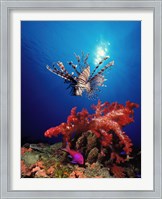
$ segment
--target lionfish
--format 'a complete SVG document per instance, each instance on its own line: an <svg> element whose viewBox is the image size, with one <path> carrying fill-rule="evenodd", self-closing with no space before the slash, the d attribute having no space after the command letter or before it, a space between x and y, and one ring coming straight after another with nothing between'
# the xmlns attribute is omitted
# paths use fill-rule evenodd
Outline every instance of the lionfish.
<svg viewBox="0 0 162 199"><path fill-rule="evenodd" d="M70 88L71 90L71 94L75 96L82 96L83 92L85 91L89 99L90 98L94 98L97 96L97 92L100 91L99 87L104 86L105 86L104 83L106 80L104 76L104 74L105 70L110 69L114 65L114 61L109 62L96 73L97 69L108 59L110 58L109 56L105 56L97 65L92 72L91 74L90 71L90 66L87 61L88 61L89 54L84 55L83 51L81 57L75 53L74 54L76 58L78 64L76 65L71 61L67 63L72 67L74 71L70 74L66 69L64 65L61 61L56 62L58 63L53 64L53 68L47 65L47 69L51 72L59 76L65 80L65 83L69 84L68 89Z"/></svg>

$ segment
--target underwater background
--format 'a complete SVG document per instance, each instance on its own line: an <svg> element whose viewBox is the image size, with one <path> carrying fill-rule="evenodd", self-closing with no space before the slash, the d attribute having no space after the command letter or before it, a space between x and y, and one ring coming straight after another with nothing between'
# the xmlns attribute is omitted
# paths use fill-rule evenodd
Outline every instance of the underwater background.
<svg viewBox="0 0 162 199"><path fill-rule="evenodd" d="M61 123L66 121L71 109L76 106L78 111L85 107L91 114L91 104L97 104L99 98L103 104L105 102L117 102L124 105L127 100L139 104L139 108L135 110L134 122L124 127L124 130L131 140L135 147L140 148L141 144L141 21L22 21L21 24L21 144L30 143L55 143L61 140L61 137L48 139L44 136L44 132L51 127L57 126ZM72 68L67 64L67 60L76 63L74 52L80 56L82 52L90 54L88 61L92 71L96 65L96 62L102 49L106 54L110 56L110 61L114 60L115 64L110 71L105 71L105 77L108 79L105 83L108 87L103 87L98 94L98 99L90 100L85 96L71 96L67 86L61 78L53 74L46 69L46 65L52 66L52 63L59 61L63 62L67 70L73 72Z"/></svg>

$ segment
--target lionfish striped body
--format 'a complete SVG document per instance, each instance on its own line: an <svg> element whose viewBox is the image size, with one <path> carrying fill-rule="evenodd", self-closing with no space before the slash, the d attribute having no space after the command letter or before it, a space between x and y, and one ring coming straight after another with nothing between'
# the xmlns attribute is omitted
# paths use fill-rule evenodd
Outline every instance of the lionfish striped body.
<svg viewBox="0 0 162 199"><path fill-rule="evenodd" d="M81 59L80 56L74 53L78 63L79 70L77 69L77 65L73 64L73 61L67 63L74 69L74 71L72 74L69 73L65 68L62 62L58 61L57 63L53 65L53 68L49 67L48 65L46 66L49 71L59 76L65 80L65 83L67 83L70 85L67 87L71 89L71 94L75 96L82 96L82 95L85 90L86 94L87 92L88 98L92 98L97 96L96 92L99 91L99 87L104 86L104 81L106 81L103 74L107 69L112 69L110 68L114 65L114 61L112 61L107 64L103 67L96 73L97 69L108 59L111 58L108 56L104 57L98 64L95 68L91 74L90 73L90 65L87 63L89 55L88 53L85 57L83 52ZM74 73L75 71L76 75L74 75ZM57 68L56 66L57 64Z"/></svg>

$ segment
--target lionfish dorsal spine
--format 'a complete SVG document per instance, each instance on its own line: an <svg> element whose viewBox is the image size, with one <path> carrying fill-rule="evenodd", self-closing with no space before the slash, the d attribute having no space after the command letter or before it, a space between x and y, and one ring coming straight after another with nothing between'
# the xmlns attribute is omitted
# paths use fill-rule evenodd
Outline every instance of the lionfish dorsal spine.
<svg viewBox="0 0 162 199"><path fill-rule="evenodd" d="M79 55L75 55L77 54L75 52L74 55L76 58L78 63L80 63L80 59L81 60Z"/></svg>
<svg viewBox="0 0 162 199"><path fill-rule="evenodd" d="M84 64L87 65L88 64L87 61L89 56L89 52L88 55L87 53L84 60Z"/></svg>
<svg viewBox="0 0 162 199"><path fill-rule="evenodd" d="M86 54L86 56L82 50L82 54L81 58L78 54L77 56L75 52L74 54L78 63L79 68L82 73L83 71L88 65L87 61L89 57L89 53Z"/></svg>
<svg viewBox="0 0 162 199"><path fill-rule="evenodd" d="M80 73L77 69L77 65L73 64L73 62L71 61L67 63L71 66L72 66L72 67L77 74L78 75L80 75Z"/></svg>

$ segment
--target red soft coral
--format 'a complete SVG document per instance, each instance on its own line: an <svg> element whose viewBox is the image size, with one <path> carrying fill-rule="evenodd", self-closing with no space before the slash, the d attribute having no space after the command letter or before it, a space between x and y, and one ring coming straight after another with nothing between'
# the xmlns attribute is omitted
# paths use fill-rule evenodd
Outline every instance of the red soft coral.
<svg viewBox="0 0 162 199"><path fill-rule="evenodd" d="M75 132L82 132L86 130L88 130L89 122L89 114L87 110L85 109L84 109L80 112L76 113L76 107L73 107L71 111L71 115L69 115L67 119L67 123L62 123L58 126L49 129L45 132L45 136L47 137L58 136L58 134L62 134L63 136L63 145L67 145L65 144L70 141L71 135Z"/></svg>
<svg viewBox="0 0 162 199"><path fill-rule="evenodd" d="M114 164L111 168L111 172L113 173L114 177L119 178L124 178L125 177L124 168L116 165Z"/></svg>
<svg viewBox="0 0 162 199"><path fill-rule="evenodd" d="M115 158L116 162L117 163L125 162L125 159L119 156L117 153L113 152L111 154L111 159L114 160Z"/></svg>
<svg viewBox="0 0 162 199"><path fill-rule="evenodd" d="M72 136L73 133L80 133L85 132L90 130L91 132L95 134L98 139L103 147L112 147L113 142L114 134L118 137L119 141L119 144L122 150L124 150L127 155L131 154L132 148L132 143L129 137L122 131L122 127L134 121L134 112L133 108L137 108L139 106L138 105L129 101L126 102L126 106L119 104L115 102L111 104L107 102L106 102L102 104L100 100L99 100L97 105L93 105L92 107L95 111L95 113L90 115L86 109L84 109L80 112L76 113L76 107L72 108L71 113L68 117L67 119L67 123L62 123L58 126L49 129L45 132L45 136L48 137L57 136L58 134L62 134L63 136L63 145L65 145L67 141L68 142L70 143ZM114 158L118 160L121 158L119 157Z"/></svg>

